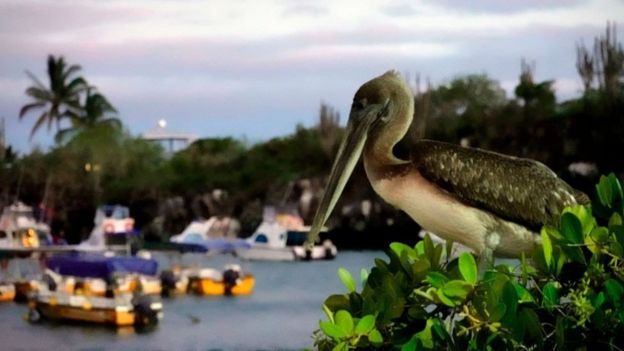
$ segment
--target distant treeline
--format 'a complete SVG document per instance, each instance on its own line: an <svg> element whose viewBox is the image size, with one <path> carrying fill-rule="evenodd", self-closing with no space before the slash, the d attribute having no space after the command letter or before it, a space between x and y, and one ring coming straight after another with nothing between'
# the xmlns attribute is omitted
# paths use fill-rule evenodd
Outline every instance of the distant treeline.
<svg viewBox="0 0 624 351"><path fill-rule="evenodd" d="M43 125L58 126L69 120L70 127L58 130L56 144L48 151L36 150L26 155L16 155L9 146L0 150L0 204L5 205L18 198L31 205L43 204L54 211L53 234L63 233L72 243L84 238L91 229L95 206L105 203L119 203L128 205L140 228L154 228L154 219L159 218L156 233L151 238L164 239L182 229L187 222L198 216L231 215L241 220L243 234L250 234L260 221L263 205L292 206L299 209L306 221L310 220L342 135L338 113L322 103L317 126L310 128L298 126L293 134L252 145L232 138L200 139L181 152L169 155L157 145L130 135L124 130L121 119L108 99L79 75L80 66L66 66L62 57L49 56L48 61L49 84L45 85L29 73L34 83L26 92L33 100L20 111L21 118L37 113L33 134ZM615 37L615 26L607 25L606 34L596 38L593 48L577 45L577 69L585 90L580 97L561 102L556 101L553 81L534 81L534 65L523 61L514 96L508 98L498 82L483 75L460 76L437 86L410 81L414 88L416 108L413 129L396 150L397 155L403 153L414 138L424 137L492 150L516 156L533 158L546 164L575 186L590 193L598 174L611 172L624 173L624 164L618 156L624 145L624 50ZM400 235L410 235L414 240L418 227L403 215L382 202L369 187L362 167L357 168L331 224L345 235L332 237L344 246L368 247L385 244ZM228 196L216 206L202 199L214 189L223 189ZM311 201L302 201L302 193L311 194ZM381 230L388 234L375 236Z"/></svg>

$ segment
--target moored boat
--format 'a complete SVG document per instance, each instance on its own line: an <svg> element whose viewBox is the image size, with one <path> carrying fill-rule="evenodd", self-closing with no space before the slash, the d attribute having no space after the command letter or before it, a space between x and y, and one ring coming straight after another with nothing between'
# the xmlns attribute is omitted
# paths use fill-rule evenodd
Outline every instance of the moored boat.
<svg viewBox="0 0 624 351"><path fill-rule="evenodd" d="M117 326L144 325L156 324L162 316L162 302L149 295L136 296L126 294L111 298L105 297L78 295L44 289L40 289L34 299L29 302L29 320L35 321L42 317L53 320L63 320L87 322Z"/></svg>
<svg viewBox="0 0 624 351"><path fill-rule="evenodd" d="M141 293L142 281L132 276L137 274L154 277L157 269L157 261L133 257L108 257L101 255L69 255L50 258L47 263L48 267L36 293L29 303L29 320L36 320L40 318L89 322L119 326L156 324L162 316L162 304L158 296ZM67 280L76 280L71 291L67 291ZM134 281L140 287L133 290L131 286Z"/></svg>
<svg viewBox="0 0 624 351"><path fill-rule="evenodd" d="M189 286L191 291L199 295L209 296L220 295L232 296L245 295L250 295L253 291L255 283L255 277L251 274L247 273L243 273L239 265L234 264L226 266L223 272L211 268L207 268L192 270L189 274Z"/></svg>
<svg viewBox="0 0 624 351"><path fill-rule="evenodd" d="M0 302L14 301L15 297L15 288L13 284L9 283L0 283Z"/></svg>
<svg viewBox="0 0 624 351"><path fill-rule="evenodd" d="M0 247L10 249L24 248L29 249L52 244L52 239L49 226L45 223L38 220L34 215L33 208L20 202L17 202L4 208L0 217Z"/></svg>
<svg viewBox="0 0 624 351"><path fill-rule="evenodd" d="M236 249L236 256L242 259L249 260L282 261L299 261L322 260L334 259L337 254L337 247L329 240L324 240L320 245L316 245L311 248L305 247L304 243L310 228L303 225L303 221L299 216L288 214L276 214L274 208L268 207L264 209L263 221L252 235L247 240L251 246L249 249Z"/></svg>

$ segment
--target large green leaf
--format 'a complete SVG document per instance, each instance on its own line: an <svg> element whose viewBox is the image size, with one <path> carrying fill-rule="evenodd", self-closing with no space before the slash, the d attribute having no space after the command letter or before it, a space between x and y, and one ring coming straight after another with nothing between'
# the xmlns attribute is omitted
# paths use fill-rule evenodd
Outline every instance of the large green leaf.
<svg viewBox="0 0 624 351"><path fill-rule="evenodd" d="M600 178L599 182L596 186L597 192L598 197L602 205L607 207L611 207L614 196L610 181L607 177L603 175Z"/></svg>
<svg viewBox="0 0 624 351"><path fill-rule="evenodd" d="M516 291L520 303L530 302L534 302L535 300L529 291L526 287L516 282L512 283Z"/></svg>
<svg viewBox="0 0 624 351"><path fill-rule="evenodd" d="M543 344L543 335L540 321L538 316L534 310L529 308L524 308L519 312L520 319L524 324L527 331L531 339L539 345Z"/></svg>
<svg viewBox="0 0 624 351"><path fill-rule="evenodd" d="M356 325L355 329L355 333L358 334L367 334L374 329L375 325L375 319L376 319L374 315L366 315L360 319Z"/></svg>
<svg viewBox="0 0 624 351"><path fill-rule="evenodd" d="M449 279L444 275L438 272L429 272L426 277L426 281L432 286L436 288L441 288Z"/></svg>
<svg viewBox="0 0 624 351"><path fill-rule="evenodd" d="M436 296L437 296L439 301L445 305L450 307L454 307L458 306L461 302L456 301L445 295L442 289L438 289L436 292Z"/></svg>
<svg viewBox="0 0 624 351"><path fill-rule="evenodd" d="M545 284L542 290L543 294L543 305L549 309L551 309L555 306L559 304L559 297L558 288L556 287L556 283L552 282L547 282L549 283Z"/></svg>
<svg viewBox="0 0 624 351"><path fill-rule="evenodd" d="M416 334L418 338L421 342L424 347L428 349L432 349L434 346L433 338L431 329L433 324L434 323L432 319L428 319L425 327L423 330Z"/></svg>
<svg viewBox="0 0 624 351"><path fill-rule="evenodd" d="M348 346L347 342L341 342L332 348L332 351L347 351L349 350L349 346Z"/></svg>
<svg viewBox="0 0 624 351"><path fill-rule="evenodd" d="M350 335L353 333L354 327L354 323L353 319L351 315L348 311L344 310L340 310L334 315L335 323L338 327L344 331L346 335Z"/></svg>
<svg viewBox="0 0 624 351"><path fill-rule="evenodd" d="M418 347L420 344L420 342L417 336L418 335L414 335L410 340L401 347L401 351L416 351Z"/></svg>
<svg viewBox="0 0 624 351"><path fill-rule="evenodd" d="M550 268L552 265L552 243L549 235L546 229L542 227L541 233L542 247L546 266Z"/></svg>
<svg viewBox="0 0 624 351"><path fill-rule="evenodd" d="M600 251L600 247L607 244L609 237L609 230L605 227L600 226L593 228L590 234L585 237L585 243L588 249L593 253L597 253Z"/></svg>
<svg viewBox="0 0 624 351"><path fill-rule="evenodd" d="M409 256L409 254L414 255L414 250L409 246L399 242L394 242L390 244L390 249L400 258L403 252L407 252Z"/></svg>
<svg viewBox="0 0 624 351"><path fill-rule="evenodd" d="M506 309L505 321L508 323L512 323L516 319L516 315L519 298L517 290L511 282L506 282L502 290L502 301L505 305ZM491 310L489 314L492 314Z"/></svg>
<svg viewBox="0 0 624 351"><path fill-rule="evenodd" d="M434 319L433 322L431 329L436 336L440 339L450 344L452 343L452 339L442 322L438 319Z"/></svg>
<svg viewBox="0 0 624 351"><path fill-rule="evenodd" d="M561 232L563 237L573 244L581 244L584 242L583 237L583 233L581 224L578 218L574 214L567 212L569 213L564 213L561 217Z"/></svg>
<svg viewBox="0 0 624 351"><path fill-rule="evenodd" d="M611 301L617 306L624 303L624 288L621 283L614 279L610 279L605 282L605 286L607 294Z"/></svg>
<svg viewBox="0 0 624 351"><path fill-rule="evenodd" d="M412 267L412 272L414 276L418 281L422 280L429 271L431 267L431 265L429 261L426 257L422 257L412 264L411 269Z"/></svg>
<svg viewBox="0 0 624 351"><path fill-rule="evenodd" d="M503 303L499 303L492 307L488 312L489 312L489 316L488 321L494 323L492 322L497 322L502 319L502 318L505 314L507 310L506 305Z"/></svg>
<svg viewBox="0 0 624 351"><path fill-rule="evenodd" d="M442 289L445 295L452 298L465 299L470 292L472 291L473 287L471 284L461 280L452 280L446 283L445 283Z"/></svg>
<svg viewBox="0 0 624 351"><path fill-rule="evenodd" d="M609 219L608 223L608 227L612 227L616 225L621 225L623 224L623 220L621 215L619 213L615 212L614 212Z"/></svg>
<svg viewBox="0 0 624 351"><path fill-rule="evenodd" d="M332 338L337 341L338 341L347 337L347 335L341 328L334 324L330 322L326 321L320 321L319 324L321 330L328 336Z"/></svg>
<svg viewBox="0 0 624 351"><path fill-rule="evenodd" d="M586 264L586 261L583 252L581 248L577 246L572 246L575 244L571 244L563 243L561 247L562 251L564 252L566 256L575 261L582 264Z"/></svg>
<svg viewBox="0 0 624 351"><path fill-rule="evenodd" d="M471 253L465 252L460 255L459 260L459 269L462 276L469 284L476 285L478 277L477 266L474 256Z"/></svg>
<svg viewBox="0 0 624 351"><path fill-rule="evenodd" d="M371 344L376 347L380 346L383 342L383 338L381 334L377 329L373 329L368 335L368 339Z"/></svg>
<svg viewBox="0 0 624 351"><path fill-rule="evenodd" d="M571 213L575 215L581 224L582 231L583 235L588 235L596 224L596 221L592 214L590 209L588 207L580 205L574 205L576 206L566 207L562 213Z"/></svg>
<svg viewBox="0 0 624 351"><path fill-rule="evenodd" d="M336 311L344 309L348 309L350 306L350 302L348 297L344 295L343 295L333 294L335 295L330 295L324 302L324 306L325 306L331 311Z"/></svg>
<svg viewBox="0 0 624 351"><path fill-rule="evenodd" d="M350 272L344 268L342 268L342 267L338 269L338 275L343 284L346 286L349 292L354 292L356 289L356 283L352 276Z"/></svg>

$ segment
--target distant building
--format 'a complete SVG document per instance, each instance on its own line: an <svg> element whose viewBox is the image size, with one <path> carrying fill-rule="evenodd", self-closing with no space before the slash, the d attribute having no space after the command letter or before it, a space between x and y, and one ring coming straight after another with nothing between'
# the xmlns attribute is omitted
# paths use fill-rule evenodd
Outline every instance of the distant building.
<svg viewBox="0 0 624 351"><path fill-rule="evenodd" d="M143 134L142 138L159 144L167 153L171 154L186 148L199 137L193 134L174 131L167 128L167 122L163 119L158 121L157 126Z"/></svg>

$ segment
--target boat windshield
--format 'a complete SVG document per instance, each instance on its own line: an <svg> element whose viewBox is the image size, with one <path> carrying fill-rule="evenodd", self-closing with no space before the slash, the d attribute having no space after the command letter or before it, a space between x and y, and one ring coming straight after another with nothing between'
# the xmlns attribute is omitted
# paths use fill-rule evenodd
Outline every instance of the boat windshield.
<svg viewBox="0 0 624 351"><path fill-rule="evenodd" d="M101 209L104 213L106 218L119 219L124 219L129 217L129 210L127 207L119 206L105 206Z"/></svg>

